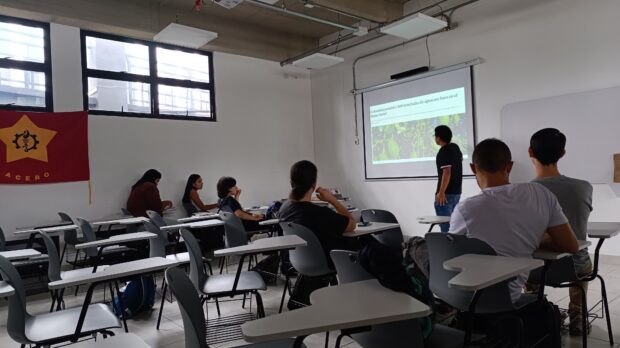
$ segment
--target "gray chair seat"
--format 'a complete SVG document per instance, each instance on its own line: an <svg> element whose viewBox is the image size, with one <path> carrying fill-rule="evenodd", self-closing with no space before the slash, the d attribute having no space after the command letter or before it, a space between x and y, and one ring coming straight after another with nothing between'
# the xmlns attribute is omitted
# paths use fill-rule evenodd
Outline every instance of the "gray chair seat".
<svg viewBox="0 0 620 348"><path fill-rule="evenodd" d="M240 348L292 348L295 341L294 339L287 339L285 340L273 341L261 343L252 344L240 346ZM306 347L303 343L300 347Z"/></svg>
<svg viewBox="0 0 620 348"><path fill-rule="evenodd" d="M60 275L61 279L65 280L70 279L76 278L85 275L92 274L93 272L93 267L86 267L88 268L84 268L66 271L61 271ZM98 272L102 271L108 267L110 266L106 265L99 265L97 269L97 273Z"/></svg>
<svg viewBox="0 0 620 348"><path fill-rule="evenodd" d="M182 263L189 263L190 261L190 259L189 252L185 252L181 253L173 254L166 255L166 259L176 261Z"/></svg>
<svg viewBox="0 0 620 348"><path fill-rule="evenodd" d="M236 274L224 274L218 275L209 276L206 281L203 288L203 292L207 294L214 295L221 293L229 293L232 289ZM259 273L252 271L241 273L237 288L237 291L244 292L255 290L266 290L266 285Z"/></svg>
<svg viewBox="0 0 620 348"><path fill-rule="evenodd" d="M30 317L26 321L25 333L27 338L34 342L44 342L50 340L56 340L60 337L68 337L74 334L79 318L82 306L74 308L68 309L61 311L42 314ZM102 304L94 304L89 306L81 333L97 332L104 328L121 328L119 319L114 315L106 305Z"/></svg>

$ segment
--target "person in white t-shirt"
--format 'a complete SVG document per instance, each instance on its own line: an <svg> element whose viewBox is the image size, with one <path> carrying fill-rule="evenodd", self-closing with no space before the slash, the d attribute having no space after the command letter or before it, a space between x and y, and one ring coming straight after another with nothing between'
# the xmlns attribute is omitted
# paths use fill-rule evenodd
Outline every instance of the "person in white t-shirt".
<svg viewBox="0 0 620 348"><path fill-rule="evenodd" d="M555 196L547 189L541 185L533 183L510 184L509 175L513 166L510 149L499 139L486 139L478 144L473 151L471 168L482 192L459 203L451 216L450 233L464 235L482 240L491 246L498 255L518 257L530 257L535 250L540 247L560 252L577 253L578 244L574 234ZM523 286L527 279L528 274L522 274L509 284L511 298L514 303L520 298Z"/></svg>

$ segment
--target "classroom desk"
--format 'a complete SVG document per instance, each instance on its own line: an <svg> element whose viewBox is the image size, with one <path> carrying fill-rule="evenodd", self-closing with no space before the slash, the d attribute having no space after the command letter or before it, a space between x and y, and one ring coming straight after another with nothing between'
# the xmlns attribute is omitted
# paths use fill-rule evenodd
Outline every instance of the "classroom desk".
<svg viewBox="0 0 620 348"><path fill-rule="evenodd" d="M160 257L149 258L121 263L112 265L99 272L86 274L76 277L48 283L48 288L52 291L60 290L68 287L81 285L90 284L86 294L79 320L77 324L75 333L77 338L81 331L88 308L91 302L93 292L96 286L104 283L108 283L153 273L160 272L170 267L178 266L179 262ZM128 332L126 318L122 316L125 332ZM122 298L119 289L118 284L116 284L116 290L118 298Z"/></svg>
<svg viewBox="0 0 620 348"><path fill-rule="evenodd" d="M44 228L53 227L72 224L73 223L69 221L65 221L57 219L58 220L51 220L40 222L33 226L25 226L15 228L18 230L34 230Z"/></svg>
<svg viewBox="0 0 620 348"><path fill-rule="evenodd" d="M0 298L12 296L15 292L14 288L5 281L0 281Z"/></svg>
<svg viewBox="0 0 620 348"><path fill-rule="evenodd" d="M199 213L189 217L181 218L177 219L178 222L183 223L199 221L214 219L218 219L220 215L216 213Z"/></svg>
<svg viewBox="0 0 620 348"><path fill-rule="evenodd" d="M96 342L92 339L85 340L69 346L71 348L139 348L152 348L147 344L138 336L134 334L128 333L120 334L103 339L101 336Z"/></svg>
<svg viewBox="0 0 620 348"><path fill-rule="evenodd" d="M67 224L56 226L37 229L17 230L13 233L17 235L24 234L31 234L37 232L42 232L50 234L58 233L66 231L78 229L78 226L72 223L68 223L70 224Z"/></svg>
<svg viewBox="0 0 620 348"><path fill-rule="evenodd" d="M244 339L249 342L263 342L293 337L297 337L294 347L300 347L303 340L306 336L317 333L335 330L341 330L380 324L423 317L430 315L432 311L428 306L412 297L403 293L393 291L382 286L376 279L363 281L321 288L313 292L310 296L311 306L306 307L244 323L241 327Z"/></svg>
<svg viewBox="0 0 620 348"><path fill-rule="evenodd" d="M100 247L123 243L155 238L158 236L154 233L146 232L136 232L134 233L130 233L118 235L113 236L107 239L102 239L90 242L83 243L75 245L75 249L79 250L91 247Z"/></svg>
<svg viewBox="0 0 620 348"><path fill-rule="evenodd" d="M549 261L558 260L565 257L574 255L573 254L564 252L558 252L542 249L536 249L532 255L534 258ZM586 241L578 241L579 249L580 250L584 249L590 246L592 242Z"/></svg>
<svg viewBox="0 0 620 348"><path fill-rule="evenodd" d="M219 226L223 226L224 222L218 219L211 219L209 220L198 221L192 222L188 222L179 224L163 226L159 228L163 231L173 230L183 228L201 228Z"/></svg>
<svg viewBox="0 0 620 348"><path fill-rule="evenodd" d="M592 238L607 239L617 236L620 232L620 222L588 222L587 230L588 236Z"/></svg>
<svg viewBox="0 0 620 348"><path fill-rule="evenodd" d="M91 225L95 226L112 225L134 225L141 224L145 222L149 221L149 219L145 217L124 217L124 218L105 220L101 221L97 221L91 222Z"/></svg>
<svg viewBox="0 0 620 348"><path fill-rule="evenodd" d="M451 271L459 271L461 272L448 281L448 286L467 291L474 291L486 288L493 285L512 278L524 273L543 266L544 262L541 260L529 258L516 258L503 256L470 254L466 254L446 261L443 264L444 269Z"/></svg>
<svg viewBox="0 0 620 348"><path fill-rule="evenodd" d="M29 249L24 249L5 251L0 252L0 256L2 256L6 258L6 259L10 261L24 259L28 259L36 256L40 256L41 254L40 252L34 249L28 248Z"/></svg>
<svg viewBox="0 0 620 348"><path fill-rule="evenodd" d="M221 249L214 251L214 256L216 257L240 255L240 258L232 290L234 292L236 291L242 270L245 256L265 252L290 250L300 246L306 246L307 242L294 234L289 236L283 236L258 239L253 242L243 246Z"/></svg>
<svg viewBox="0 0 620 348"><path fill-rule="evenodd" d="M276 225L281 221L278 219L267 219L269 220L264 220L259 222L258 224L262 226L269 226Z"/></svg>
<svg viewBox="0 0 620 348"><path fill-rule="evenodd" d="M431 232L434 227L435 226L439 224L448 223L450 222L450 217L448 216L422 216L417 218L419 224L430 224L430 226L428 232Z"/></svg>
<svg viewBox="0 0 620 348"><path fill-rule="evenodd" d="M372 222L366 226L360 226L358 225L354 231L344 233L343 236L348 237L358 237L371 234L377 233L396 228L398 228L401 226L397 223Z"/></svg>

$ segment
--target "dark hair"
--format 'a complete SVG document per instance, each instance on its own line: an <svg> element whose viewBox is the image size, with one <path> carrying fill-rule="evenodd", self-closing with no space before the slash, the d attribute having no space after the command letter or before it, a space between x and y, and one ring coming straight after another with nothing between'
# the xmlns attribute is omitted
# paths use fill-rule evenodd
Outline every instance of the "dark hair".
<svg viewBox="0 0 620 348"><path fill-rule="evenodd" d="M311 162L307 160L303 160L293 164L290 170L290 180L291 188L290 199L299 200L317 183L317 167Z"/></svg>
<svg viewBox="0 0 620 348"><path fill-rule="evenodd" d="M530 141L530 147L535 157L541 164L546 165L556 164L563 155L566 143L566 136L558 130L554 128L547 128L540 130L533 134Z"/></svg>
<svg viewBox="0 0 620 348"><path fill-rule="evenodd" d="M489 138L477 144L474 150L472 157L473 164L480 170L492 173L503 170L512 162L511 152L508 146L500 140L495 138Z"/></svg>
<svg viewBox="0 0 620 348"><path fill-rule="evenodd" d="M184 194L182 198L182 202L187 203L191 202L190 198L190 194L191 192L194 187L193 186L198 179L200 179L200 175L196 174L191 174L188 178L185 189Z"/></svg>
<svg viewBox="0 0 620 348"><path fill-rule="evenodd" d="M451 130L448 126L442 125L435 127L434 133L435 131L435 136L440 138L443 142L450 143L452 139L452 132Z"/></svg>
<svg viewBox="0 0 620 348"><path fill-rule="evenodd" d="M231 177L222 177L218 180L217 185L217 194L220 199L222 199L228 196L229 192L232 187L236 186L237 183L235 179Z"/></svg>
<svg viewBox="0 0 620 348"><path fill-rule="evenodd" d="M132 190L144 183L146 182L150 182L154 184L157 179L161 179L162 176L160 172L154 169L148 169L143 175L132 187Z"/></svg>

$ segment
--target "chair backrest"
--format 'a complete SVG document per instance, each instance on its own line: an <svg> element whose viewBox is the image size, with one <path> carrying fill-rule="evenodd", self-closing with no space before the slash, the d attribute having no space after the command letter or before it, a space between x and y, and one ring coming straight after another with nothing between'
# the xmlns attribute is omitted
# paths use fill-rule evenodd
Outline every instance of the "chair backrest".
<svg viewBox="0 0 620 348"><path fill-rule="evenodd" d="M183 271L178 268L168 268L165 273L166 281L172 292L176 298L182 317L185 336L185 348L208 348L206 341L206 323L201 303L198 294L191 281Z"/></svg>
<svg viewBox="0 0 620 348"><path fill-rule="evenodd" d="M199 211L193 203L189 202L182 202L182 204L186 212L188 217L192 216L195 213Z"/></svg>
<svg viewBox="0 0 620 348"><path fill-rule="evenodd" d="M190 269L189 276L191 281L196 289L201 289L205 283L208 277L206 273L203 265L202 254L199 243L190 231L184 228L181 231L181 235L183 239L189 253L190 259Z"/></svg>
<svg viewBox="0 0 620 348"><path fill-rule="evenodd" d="M36 233L40 236L44 243L48 257L48 281L51 282L61 280L61 263L59 255L55 244L51 238L46 233L38 232Z"/></svg>
<svg viewBox="0 0 620 348"><path fill-rule="evenodd" d="M73 229L71 230L67 230L63 232L63 239L65 243L72 245L78 244L79 243L77 235L77 229ZM60 216L61 221L75 223L75 221L66 213L62 212L58 212L59 218Z"/></svg>
<svg viewBox="0 0 620 348"><path fill-rule="evenodd" d="M220 214L220 219L224 222L225 232L225 243L227 248L240 246L247 245L248 241L247 232L240 218L234 215L233 213L221 211Z"/></svg>
<svg viewBox="0 0 620 348"><path fill-rule="evenodd" d="M371 279L375 278L370 274L358 263L356 261L358 253L356 252L344 250L332 250L330 253L331 258L337 271L338 284L343 284L360 281Z"/></svg>
<svg viewBox="0 0 620 348"><path fill-rule="evenodd" d="M122 214L125 215L129 216L133 216L133 215L129 210L125 208L122 208L120 209Z"/></svg>
<svg viewBox="0 0 620 348"><path fill-rule="evenodd" d="M284 235L296 235L308 242L306 246L298 247L289 251L290 261L293 266L300 274L308 276L318 276L327 274L332 272L321 244L316 235L310 230L304 226L290 222L281 222L280 224Z"/></svg>
<svg viewBox="0 0 620 348"><path fill-rule="evenodd" d="M425 237L428 247L430 270L429 288L437 296L452 306L463 311L467 311L474 293L449 287L448 281L460 272L444 270L443 263L448 260L466 254L496 255L495 251L486 243L478 239L467 237L463 235L457 235L442 233L428 233ZM505 281L484 289L476 307L476 313L493 313L514 310L508 287L509 281Z"/></svg>
<svg viewBox="0 0 620 348"><path fill-rule="evenodd" d="M168 242L168 234L166 231L162 231L160 228L150 221L143 222L147 231L155 234L158 236L155 238L149 238L149 257L166 257L166 252L165 248Z"/></svg>
<svg viewBox="0 0 620 348"><path fill-rule="evenodd" d="M2 229L2 227L0 227L0 251L5 251L6 249L6 241L4 233Z"/></svg>
<svg viewBox="0 0 620 348"><path fill-rule="evenodd" d="M148 210L146 211L147 215L153 224L154 224L158 227L162 227L167 225L167 224L161 215L157 212L150 210Z"/></svg>
<svg viewBox="0 0 620 348"><path fill-rule="evenodd" d="M88 221L80 217L75 218L78 227L82 233L83 236L86 242L91 242L97 240L95 233L92 228L92 227ZM87 256L92 257L98 256L97 255L98 250L97 247L91 247L83 249Z"/></svg>
<svg viewBox="0 0 620 348"><path fill-rule="evenodd" d="M387 246L397 249L401 249L404 238L400 227L371 235L381 243ZM361 215L362 221L369 222L399 223L396 218L391 212L385 210L371 209L362 210Z"/></svg>
<svg viewBox="0 0 620 348"><path fill-rule="evenodd" d="M32 343L26 338L26 321L30 316L26 308L26 296L22 280L19 274L11 262L0 255L0 274L4 280L14 288L15 294L8 298L8 308L7 331L12 339L22 344Z"/></svg>

